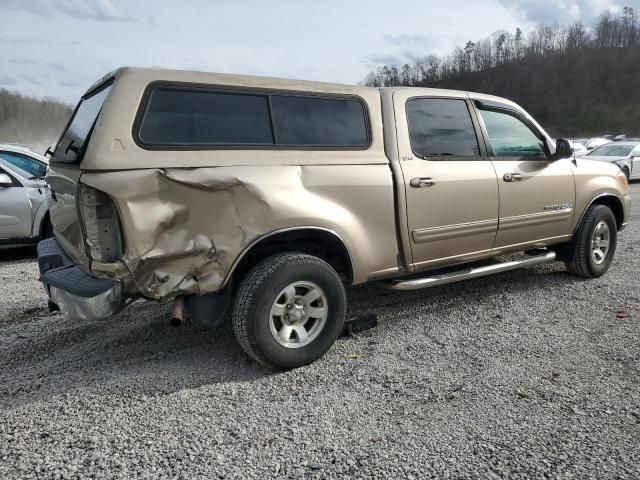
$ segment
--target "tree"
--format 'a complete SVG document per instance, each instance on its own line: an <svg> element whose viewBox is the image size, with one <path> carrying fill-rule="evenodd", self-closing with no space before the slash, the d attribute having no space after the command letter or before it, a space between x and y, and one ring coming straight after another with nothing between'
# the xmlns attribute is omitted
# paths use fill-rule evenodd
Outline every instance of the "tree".
<svg viewBox="0 0 640 480"><path fill-rule="evenodd" d="M498 32L495 36L494 42L495 52L495 63L500 65L503 61L504 53L504 46L506 39L505 33Z"/></svg>
<svg viewBox="0 0 640 480"><path fill-rule="evenodd" d="M520 59L522 55L523 34L521 28L517 27L515 32L514 43L514 55L516 59Z"/></svg>

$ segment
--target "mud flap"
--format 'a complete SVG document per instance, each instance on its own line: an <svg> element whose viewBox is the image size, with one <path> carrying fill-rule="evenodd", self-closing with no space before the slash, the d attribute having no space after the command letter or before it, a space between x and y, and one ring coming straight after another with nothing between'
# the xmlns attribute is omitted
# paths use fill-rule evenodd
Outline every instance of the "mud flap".
<svg viewBox="0 0 640 480"><path fill-rule="evenodd" d="M186 298L185 306L192 319L196 322L210 328L217 328L224 324L225 318L231 302L231 289L228 287L219 292L202 295L192 295Z"/></svg>

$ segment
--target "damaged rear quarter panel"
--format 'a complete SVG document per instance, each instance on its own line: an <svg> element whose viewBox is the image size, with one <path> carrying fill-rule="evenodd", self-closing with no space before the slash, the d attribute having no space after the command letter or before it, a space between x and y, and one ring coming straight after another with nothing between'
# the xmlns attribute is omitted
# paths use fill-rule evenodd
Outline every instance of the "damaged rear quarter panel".
<svg viewBox="0 0 640 480"><path fill-rule="evenodd" d="M397 267L397 250L392 179L388 164L371 165L318 165L300 166L290 165L144 169L95 173L84 172L81 181L112 196L118 205L125 241L124 270L119 273L125 281L125 291L157 299L183 294L200 294L218 291L235 261L245 249L262 236L281 229L314 226L332 230L344 241L353 261L354 283L363 282L373 274Z"/></svg>

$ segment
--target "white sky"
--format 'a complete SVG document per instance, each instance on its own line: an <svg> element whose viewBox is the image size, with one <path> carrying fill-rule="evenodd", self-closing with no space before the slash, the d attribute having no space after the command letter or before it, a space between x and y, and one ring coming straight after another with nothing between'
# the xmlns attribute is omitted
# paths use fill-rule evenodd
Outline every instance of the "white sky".
<svg viewBox="0 0 640 480"><path fill-rule="evenodd" d="M444 54L467 41L482 38L499 29L515 30L516 25L526 32L539 22L564 24L583 19L588 25L603 9L619 10L624 4L640 10L640 0L365 0L235 0L0 0L0 87L39 97L53 97L72 103L96 80L109 71L124 65L147 66L262 75L348 83L361 81L368 71L383 63L405 63L413 58L431 53Z"/></svg>

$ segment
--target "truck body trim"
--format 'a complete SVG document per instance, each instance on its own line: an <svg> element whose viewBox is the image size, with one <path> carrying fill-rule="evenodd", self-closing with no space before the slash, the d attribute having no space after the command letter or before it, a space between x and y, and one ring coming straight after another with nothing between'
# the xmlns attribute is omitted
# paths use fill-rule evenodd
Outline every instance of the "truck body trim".
<svg viewBox="0 0 640 480"><path fill-rule="evenodd" d="M413 239L416 243L453 238L459 236L480 234L485 233L489 233L496 230L499 222L497 218L493 219L458 224L448 225L416 230L412 232Z"/></svg>
<svg viewBox="0 0 640 480"><path fill-rule="evenodd" d="M236 258L226 275L220 287L220 290L224 289L227 285L235 270L245 255L249 253L251 249L264 240L278 234L290 232L310 230L322 231L330 234L337 238L344 247L348 255L352 272L353 273L355 266L353 257L346 243L337 232L327 228L315 226L302 226L298 227L291 227L275 230L262 235L256 238L248 245L244 249Z"/></svg>
<svg viewBox="0 0 640 480"><path fill-rule="evenodd" d="M574 212L574 208L567 208L565 209L514 216L501 218L499 224L499 230L504 230L527 227L543 224L566 221L572 217Z"/></svg>

